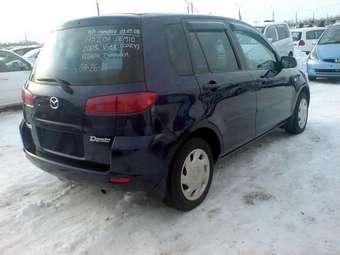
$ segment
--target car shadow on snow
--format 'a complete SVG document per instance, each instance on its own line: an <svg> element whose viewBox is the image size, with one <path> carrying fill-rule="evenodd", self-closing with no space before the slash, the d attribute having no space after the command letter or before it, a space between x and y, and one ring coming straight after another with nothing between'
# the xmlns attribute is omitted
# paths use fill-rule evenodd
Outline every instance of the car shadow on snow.
<svg viewBox="0 0 340 255"><path fill-rule="evenodd" d="M122 220L127 217L140 217L144 214L155 218L154 220L172 219L176 221L179 216L186 215L182 213L167 207L160 201L149 196L142 192L129 192L112 189L106 189L105 192L97 187L58 181L56 179L56 186L49 186L49 191L41 191L39 199L44 202L39 204L47 204L53 206L54 203L58 204L58 210L72 210L76 207L89 209L91 208L104 217L108 221L119 216ZM259 158L265 157L266 149L270 150L270 146L276 146L286 140L291 136L280 129L276 129L271 133L264 137L221 159L216 163L215 170L215 177L212 184L214 192L208 195L208 199L200 206L191 212L195 214L210 209L210 198L213 202L215 196L227 191L231 187L236 185L232 182L234 176L241 172L245 179L251 180L252 175L265 175L265 172L254 171L247 165L252 164ZM222 175L224 180L219 180L218 175ZM46 193L55 194L55 199ZM63 189L68 191L64 193Z"/></svg>
<svg viewBox="0 0 340 255"><path fill-rule="evenodd" d="M267 197L262 201L269 200L275 197L270 190L266 190L268 185L262 180L266 180L271 176L275 179L284 174L287 168L278 166L285 166L288 158L294 157L296 144L295 139L301 141L306 137L305 133L298 136L288 134L283 129L277 128L270 133L243 147L239 150L221 159L216 163L214 173L214 178L208 199L217 200L221 197L227 198L236 192L236 197L239 197L239 201L248 205L257 203L248 201L252 200L257 201L262 196Z"/></svg>
<svg viewBox="0 0 340 255"><path fill-rule="evenodd" d="M90 187L83 185L77 185L79 190L86 196L92 197L89 199L81 199L85 203L96 203L92 205L87 205L87 207L109 207L111 211L116 212L123 215L127 213L130 215L137 211L140 213L141 210L149 211L154 211L156 215L161 214L166 212L167 216L171 215L175 217L183 214L165 206L162 202L155 199L142 192L129 192L110 189L105 190L105 192L96 187ZM224 178L229 179L230 175L234 175L233 171L241 171L245 172L249 171L249 175L251 175L251 170L247 169L247 164L248 160L256 158L256 156L262 155L263 151L266 147L275 146L285 140L292 136L280 129L276 129L271 133L264 137L221 159L217 162L214 170L216 174L223 173ZM75 199L74 203L80 200L75 197L73 199L71 191L68 198L71 200ZM205 202L197 210L205 210ZM214 195L218 194L220 192L215 190ZM243 169L239 169L239 165L241 165ZM214 186L214 182L218 181L213 181L212 186ZM227 187L220 188L225 189L229 187ZM91 196L87 194L91 192ZM229 169L233 170L231 173Z"/></svg>

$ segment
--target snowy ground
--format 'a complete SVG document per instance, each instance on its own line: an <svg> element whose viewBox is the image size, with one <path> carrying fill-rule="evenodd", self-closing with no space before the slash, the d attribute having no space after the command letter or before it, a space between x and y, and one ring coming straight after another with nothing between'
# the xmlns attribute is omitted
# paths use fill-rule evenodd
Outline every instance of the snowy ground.
<svg viewBox="0 0 340 255"><path fill-rule="evenodd" d="M293 254L340 254L340 82L323 81L311 83L311 102L309 123L305 132L297 136L290 136L282 131L278 130L234 155L219 162L215 169L215 175L210 192L205 202L198 208L188 213L181 213L168 208L156 201L141 194L110 191L103 195L98 189L64 183L31 165L22 153L18 130L18 125L21 118L20 112L6 112L0 114L0 254L144 254L149 255L202 254L242 254L246 255Z"/></svg>

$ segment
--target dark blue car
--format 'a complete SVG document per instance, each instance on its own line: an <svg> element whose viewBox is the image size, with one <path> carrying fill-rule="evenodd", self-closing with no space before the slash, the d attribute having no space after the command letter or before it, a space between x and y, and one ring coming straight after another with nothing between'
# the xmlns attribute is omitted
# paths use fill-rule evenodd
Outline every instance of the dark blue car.
<svg viewBox="0 0 340 255"><path fill-rule="evenodd" d="M282 127L294 135L303 132L307 122L310 94L305 75L296 68L296 60L291 57L279 57L268 42L252 27L244 23L222 17L185 15L129 14L89 18L67 22L54 32L44 46L29 79L22 92L24 118L20 127L26 156L38 167L59 177L109 188L119 188L131 190L143 190L164 200L167 204L180 210L190 210L202 202L207 195L212 179L214 162L277 127Z"/></svg>

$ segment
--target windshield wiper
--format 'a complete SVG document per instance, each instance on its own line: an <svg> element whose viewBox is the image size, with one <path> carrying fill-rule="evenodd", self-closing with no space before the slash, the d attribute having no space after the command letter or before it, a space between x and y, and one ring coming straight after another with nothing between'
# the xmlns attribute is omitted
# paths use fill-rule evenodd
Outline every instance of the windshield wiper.
<svg viewBox="0 0 340 255"><path fill-rule="evenodd" d="M52 82L60 84L64 91L70 94L73 94L73 89L69 86L72 85L71 83L66 80L60 79L56 77L54 78L40 78L36 79L37 81L48 82Z"/></svg>

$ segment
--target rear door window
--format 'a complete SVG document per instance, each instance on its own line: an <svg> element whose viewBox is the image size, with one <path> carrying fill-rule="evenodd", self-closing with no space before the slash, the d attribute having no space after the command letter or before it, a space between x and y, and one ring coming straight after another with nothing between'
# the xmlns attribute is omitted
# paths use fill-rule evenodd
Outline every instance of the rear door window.
<svg viewBox="0 0 340 255"><path fill-rule="evenodd" d="M177 74L182 75L188 75L192 74L192 68L189 54L187 44L185 37L184 31L181 24L174 24L166 26L166 37L168 53L169 59L175 70Z"/></svg>
<svg viewBox="0 0 340 255"><path fill-rule="evenodd" d="M211 31L207 32L197 32L197 36L199 40L208 63L209 68L211 72L215 73L226 72L230 72L239 70L238 63L234 54L234 52L227 36L224 31Z"/></svg>
<svg viewBox="0 0 340 255"><path fill-rule="evenodd" d="M265 35L265 37L271 41L272 42L274 42L278 40L275 26L271 26L267 28Z"/></svg>
<svg viewBox="0 0 340 255"><path fill-rule="evenodd" d="M307 31L306 34L306 39L308 40L312 40L319 39L322 34L325 31L323 30L315 30L311 31Z"/></svg>
<svg viewBox="0 0 340 255"><path fill-rule="evenodd" d="M285 25L277 25L277 28L279 40L285 39L289 37L290 35L290 33L288 27Z"/></svg>
<svg viewBox="0 0 340 255"><path fill-rule="evenodd" d="M306 39L308 40L312 40L316 39L316 36L314 31L307 31L306 34Z"/></svg>
<svg viewBox="0 0 340 255"><path fill-rule="evenodd" d="M136 25L124 24L118 25L114 25L74 28L63 30L55 31L51 36L42 49L34 71L32 76L35 81L50 79L61 79L69 82L73 85L107 85L119 83L128 83L144 81L143 53L142 40L142 32L140 27Z"/></svg>

